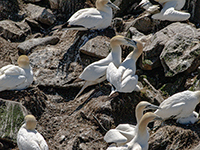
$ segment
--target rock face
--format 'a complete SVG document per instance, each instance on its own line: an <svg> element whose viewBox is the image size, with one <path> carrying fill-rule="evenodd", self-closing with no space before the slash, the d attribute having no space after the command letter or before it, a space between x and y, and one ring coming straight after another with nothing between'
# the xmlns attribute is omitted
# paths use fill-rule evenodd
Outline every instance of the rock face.
<svg viewBox="0 0 200 150"><path fill-rule="evenodd" d="M24 120L25 115L27 115L27 111L26 109L21 103L13 101L5 100L0 98L0 108L1 110L0 115L1 119L0 128L1 128L0 135L1 138L8 138L12 139L16 141L17 135L18 130Z"/></svg>
<svg viewBox="0 0 200 150"><path fill-rule="evenodd" d="M109 53L110 48L109 46L109 42L111 40L107 37L98 36L94 38L87 42L84 46L80 48L80 51L85 54L88 55L100 58L105 58ZM96 51L97 47L100 50Z"/></svg>
<svg viewBox="0 0 200 150"><path fill-rule="evenodd" d="M5 38L7 41L8 39L13 42L24 41L26 37L30 32L30 28L27 23L23 21L18 23L15 22L10 20L2 20L4 21L0 21L0 33L1 37Z"/></svg>
<svg viewBox="0 0 200 150"><path fill-rule="evenodd" d="M49 44L54 45L58 43L59 42L59 38L55 36L50 36L52 37L37 38L31 39L19 44L18 47L17 47L22 54L27 54L34 48L41 45L47 45Z"/></svg>
<svg viewBox="0 0 200 150"><path fill-rule="evenodd" d="M38 6L33 4L28 4L26 8L26 9L28 12L29 14L30 12L30 17L35 20L38 21L43 24L48 25L52 25L56 20L56 19L51 10L47 9L46 9L43 7Z"/></svg>
<svg viewBox="0 0 200 150"><path fill-rule="evenodd" d="M197 42L199 38L199 34L198 31L193 27L189 25L185 24L178 23L174 23L170 25L159 31L154 34L150 40L146 45L144 48L144 56L142 60L142 64L140 66L143 68L141 69L151 70L160 66L161 66L160 60L161 57L163 64L162 62L163 67L167 70L165 66L163 58L165 54L168 55L166 52L167 48L168 50L170 46L173 46L170 51L173 52L173 51L177 51L181 48L183 52L184 51L186 50L190 51L196 44L194 39L196 39ZM193 40L194 42L191 42L190 46L186 46L189 44L187 43L182 43L182 48L174 45L178 45L181 43L177 43L179 38L183 38ZM178 61L177 58L173 61ZM169 58L171 56L167 56L169 60ZM177 38L176 40L173 38ZM192 64L189 65L189 66L190 67ZM162 52L162 56L159 55L161 55ZM171 60L173 59L172 57ZM170 41L171 39L171 43Z"/></svg>
<svg viewBox="0 0 200 150"><path fill-rule="evenodd" d="M169 150L180 149L186 150L194 148L193 144L194 145L197 145L195 144L199 143L199 136L191 131L190 129L186 130L182 130L182 128L174 126L168 126L170 125L159 128L154 134L152 134L149 140L149 149L156 150L165 149ZM195 139L196 140L191 140L191 139ZM180 140L181 139L183 140Z"/></svg>

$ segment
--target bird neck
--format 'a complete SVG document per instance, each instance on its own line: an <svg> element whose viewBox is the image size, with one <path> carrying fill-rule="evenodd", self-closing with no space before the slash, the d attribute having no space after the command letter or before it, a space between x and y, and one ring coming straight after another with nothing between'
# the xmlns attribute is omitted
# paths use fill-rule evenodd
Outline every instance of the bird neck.
<svg viewBox="0 0 200 150"><path fill-rule="evenodd" d="M145 119L141 119L138 126L138 134L144 136L148 134L147 127L148 124L150 120L146 118Z"/></svg>
<svg viewBox="0 0 200 150"><path fill-rule="evenodd" d="M141 107L136 107L136 119L137 123L139 123L143 115L143 112Z"/></svg>
<svg viewBox="0 0 200 150"><path fill-rule="evenodd" d="M196 95L199 102L200 104L200 90L199 90L195 92L195 96Z"/></svg>
<svg viewBox="0 0 200 150"><path fill-rule="evenodd" d="M97 0L95 6L96 4L96 8L101 11L108 12L110 9L111 11L111 8L105 4L104 3L103 4L101 0Z"/></svg>
<svg viewBox="0 0 200 150"><path fill-rule="evenodd" d="M135 60L136 62L137 60L142 53L143 51L143 46L141 42L137 42L137 46L135 50L128 55L127 57L129 57Z"/></svg>

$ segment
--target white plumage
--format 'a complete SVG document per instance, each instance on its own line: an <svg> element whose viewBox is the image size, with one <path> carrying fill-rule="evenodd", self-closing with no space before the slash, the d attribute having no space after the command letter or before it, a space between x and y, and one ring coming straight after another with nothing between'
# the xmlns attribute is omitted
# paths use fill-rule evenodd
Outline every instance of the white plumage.
<svg viewBox="0 0 200 150"><path fill-rule="evenodd" d="M26 123L22 125L18 132L17 137L17 143L19 150L47 150L49 149L47 144L45 140L41 134L36 130L35 129L36 124L36 120L34 116L32 115L28 115L25 117Z"/></svg>
<svg viewBox="0 0 200 150"><path fill-rule="evenodd" d="M109 0L97 0L96 3L96 8L88 8L82 9L73 14L71 17L63 27L63 28L66 27L69 29L83 30L94 29L104 29L110 26L112 18L112 9L109 7L112 7L118 9L120 9Z"/></svg>
<svg viewBox="0 0 200 150"><path fill-rule="evenodd" d="M122 146L118 147L112 145L107 148L107 150L148 150L148 146L149 134L147 128L148 123L152 121L153 120L161 120L162 118L155 114L150 112L147 112L147 113L143 115L139 123L138 122L138 126L135 130L135 137L129 142Z"/></svg>
<svg viewBox="0 0 200 150"><path fill-rule="evenodd" d="M180 92L173 95L162 102L159 107L161 108L157 110L154 113L160 116L165 120L174 117L172 118L177 119L177 122L184 124L191 124L195 123L198 119L198 113L194 111L194 110L196 106L200 101L200 91L187 91Z"/></svg>
<svg viewBox="0 0 200 150"><path fill-rule="evenodd" d="M183 7L185 4L185 0L154 0L156 1L162 5L163 7L163 8L160 13L159 13L152 15L153 20L154 19L161 20L165 21L163 20L174 21L184 21L189 19L190 18L190 14L182 11L180 11ZM147 10L151 7L155 6L156 5L151 6L153 5L147 0L142 0L140 4L143 8Z"/></svg>
<svg viewBox="0 0 200 150"><path fill-rule="evenodd" d="M122 36L116 35L118 36L113 37L110 42L110 47L111 45L112 50L108 55L106 58L102 59L91 64L86 67L80 75L79 78L84 80L86 81L85 84L77 95L76 98L77 98L86 87L99 83L105 80L106 80L106 71L108 66L110 62L113 62L115 66L119 66L121 62L121 49L120 45L135 46L136 42L132 40Z"/></svg>
<svg viewBox="0 0 200 150"><path fill-rule="evenodd" d="M33 81L33 74L31 66L29 64L29 60L27 56L23 55L18 58L18 62L19 66L12 65L8 65L1 68L0 71L0 91L7 90L19 90L24 89L30 86L30 85Z"/></svg>
<svg viewBox="0 0 200 150"><path fill-rule="evenodd" d="M108 143L117 143L118 146L120 146L124 145L129 142L135 137L137 128L140 121L143 115L143 111L145 110L154 109L154 110L159 108L159 107L150 103L145 101L141 101L136 107L135 111L137 123L138 123L135 127L135 125L127 124L120 124L114 129L110 129L106 134L104 137L104 140Z"/></svg>
<svg viewBox="0 0 200 150"><path fill-rule="evenodd" d="M106 77L107 79L114 87L111 92L110 96L113 94L118 91L121 92L126 93L130 93L135 90L136 91L140 91L140 87L137 85L138 81L138 77L139 76L135 75L136 69L136 62L138 58L142 53L143 51L143 47L142 43L138 40L136 40L136 50L130 53L126 58L121 64L118 69L114 64L113 62L110 63L107 69Z"/></svg>

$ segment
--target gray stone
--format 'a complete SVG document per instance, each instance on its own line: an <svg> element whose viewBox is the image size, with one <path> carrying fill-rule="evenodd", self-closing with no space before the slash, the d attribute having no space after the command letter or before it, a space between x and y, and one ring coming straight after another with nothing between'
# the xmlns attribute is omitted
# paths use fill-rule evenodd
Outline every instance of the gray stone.
<svg viewBox="0 0 200 150"><path fill-rule="evenodd" d="M22 54L27 54L34 48L38 46L42 46L40 45L44 46L49 44L54 45L58 43L59 42L59 38L56 36L51 36L49 37L39 38L35 38L25 41L24 42L19 44L18 47L17 47Z"/></svg>
<svg viewBox="0 0 200 150"><path fill-rule="evenodd" d="M200 148L200 144L193 149L194 150L199 150Z"/></svg>
<svg viewBox="0 0 200 150"><path fill-rule="evenodd" d="M49 0L50 5L51 9L58 9L59 7L59 0Z"/></svg>
<svg viewBox="0 0 200 150"><path fill-rule="evenodd" d="M100 58L104 58L105 57L109 54L110 50L109 44L110 40L108 37L105 36L101 37L103 36L98 36L90 40L82 47L80 49L81 52L88 55Z"/></svg>
<svg viewBox="0 0 200 150"><path fill-rule="evenodd" d="M144 34L140 32L134 27L130 27L128 30L128 33L127 31L126 37L131 38L131 39L138 38L144 36Z"/></svg>
<svg viewBox="0 0 200 150"><path fill-rule="evenodd" d="M27 10L30 15L31 18L35 20L40 22L41 23L48 25L52 25L56 20L56 19L51 10L47 9L43 7L42 7L32 4L29 3L25 9Z"/></svg>
<svg viewBox="0 0 200 150"><path fill-rule="evenodd" d="M13 101L1 99L0 97L0 111L1 109L0 116L1 120L0 123L0 129L1 127L0 133L0 137L3 138L9 138L15 141L16 141L17 133L22 124L24 120L24 116L27 115L27 111L26 109L21 103Z"/></svg>
<svg viewBox="0 0 200 150"><path fill-rule="evenodd" d="M191 39L199 39L199 34L195 28L187 24L176 22L178 23L173 23L169 25L163 29L155 33L147 43L143 50L143 53L144 55L140 64L139 64L142 69L147 70L151 70L153 69L161 66L160 58L159 58L164 48L165 50L168 43L169 46L170 44L171 43L167 41L170 41L174 43L174 37L178 36ZM180 44L183 45L185 44Z"/></svg>
<svg viewBox="0 0 200 150"><path fill-rule="evenodd" d="M193 41L195 37L189 37L187 33L186 35L177 35L166 43L165 47L162 52L160 56L160 59L165 71L165 76L167 77L171 77L177 74L182 72L187 71L187 73L190 73L196 69L200 64L199 58L200 54L200 44L193 42Z"/></svg>
<svg viewBox="0 0 200 150"><path fill-rule="evenodd" d="M28 34L29 32L30 34L30 29L29 25L25 22L24 21L20 22L16 22L9 20L2 20L4 21L0 21L0 33L1 37L2 37L13 42L24 41L26 37Z"/></svg>

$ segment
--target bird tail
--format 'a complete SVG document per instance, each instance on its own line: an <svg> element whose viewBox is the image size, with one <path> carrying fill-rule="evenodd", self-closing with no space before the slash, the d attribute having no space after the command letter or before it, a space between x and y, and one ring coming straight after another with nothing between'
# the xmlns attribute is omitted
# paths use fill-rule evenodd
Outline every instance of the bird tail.
<svg viewBox="0 0 200 150"><path fill-rule="evenodd" d="M79 98L78 97L84 90L86 88L89 86L95 84L91 81L86 81L85 83L79 92L76 96L75 99Z"/></svg>

